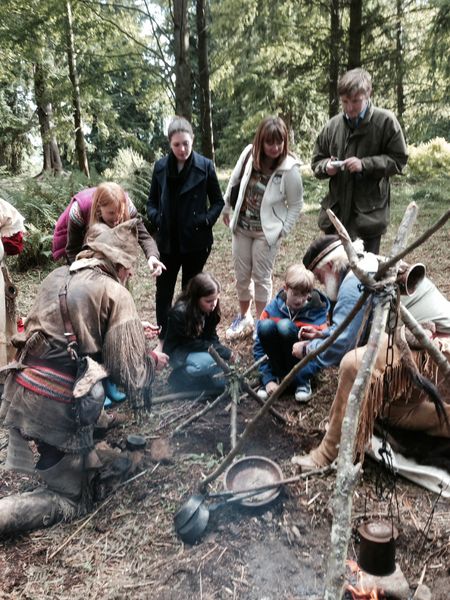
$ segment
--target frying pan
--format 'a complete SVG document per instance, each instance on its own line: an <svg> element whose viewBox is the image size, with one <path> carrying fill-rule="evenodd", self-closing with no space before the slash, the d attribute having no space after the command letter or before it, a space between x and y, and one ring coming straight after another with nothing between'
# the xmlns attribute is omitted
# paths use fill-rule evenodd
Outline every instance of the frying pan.
<svg viewBox="0 0 450 600"><path fill-rule="evenodd" d="M284 479L268 484L256 486L252 488L239 490L231 490L203 495L197 494L190 496L186 502L184 502L174 516L174 524L176 532L185 543L194 544L199 541L206 530L208 524L210 513L227 505L233 503L242 503L253 496L259 495L264 491L280 487L282 485L292 483L301 480L303 475L299 475L290 478ZM207 505L205 501L207 497L211 498L218 497L225 497L225 500L216 504ZM248 506L257 506L255 503Z"/></svg>
<svg viewBox="0 0 450 600"><path fill-rule="evenodd" d="M185 543L194 544L199 541L206 530L209 520L210 513L232 503L237 503L242 501L247 498L261 493L261 489L255 488L239 494L229 491L203 495L199 494L192 495L180 508L174 516L174 523L176 532ZM226 496L225 500L219 503L207 505L205 501L207 497L219 497Z"/></svg>

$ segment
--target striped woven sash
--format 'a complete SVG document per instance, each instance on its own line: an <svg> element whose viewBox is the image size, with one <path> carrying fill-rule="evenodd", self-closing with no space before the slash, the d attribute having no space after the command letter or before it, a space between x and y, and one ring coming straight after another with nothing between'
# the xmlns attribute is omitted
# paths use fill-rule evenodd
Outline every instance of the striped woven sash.
<svg viewBox="0 0 450 600"><path fill-rule="evenodd" d="M75 376L71 374L62 372L52 368L43 366L28 366L23 370L16 373L15 380L21 386L41 396L63 403L68 404L73 402L73 388L75 380Z"/></svg>

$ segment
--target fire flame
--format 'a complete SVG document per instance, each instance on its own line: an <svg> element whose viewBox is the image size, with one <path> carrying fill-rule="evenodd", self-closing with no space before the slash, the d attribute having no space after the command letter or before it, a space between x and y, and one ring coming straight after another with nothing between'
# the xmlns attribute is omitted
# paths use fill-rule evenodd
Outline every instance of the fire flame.
<svg viewBox="0 0 450 600"><path fill-rule="evenodd" d="M385 595L379 595L377 588L370 589L366 589L363 583L363 574L361 570L356 562L352 560L348 560L347 565L349 569L352 574L356 574L357 580L357 587L347 583L346 592L350 593L353 600L363 599L366 600L381 600Z"/></svg>

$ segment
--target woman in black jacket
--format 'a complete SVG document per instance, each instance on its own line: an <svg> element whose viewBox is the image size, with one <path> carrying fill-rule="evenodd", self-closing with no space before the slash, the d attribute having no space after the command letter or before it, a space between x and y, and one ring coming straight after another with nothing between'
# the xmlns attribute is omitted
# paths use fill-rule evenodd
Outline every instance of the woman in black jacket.
<svg viewBox="0 0 450 600"><path fill-rule="evenodd" d="M184 289L191 278L202 271L210 253L213 241L212 229L222 210L224 203L214 166L211 161L192 150L194 136L190 123L182 117L175 117L168 126L168 137L171 150L169 154L155 163L147 206L148 216L156 232L155 236L160 254L160 260L167 267L156 281L156 315L158 324L161 328L160 339L164 339L167 325L167 313L171 306L178 272L182 268L182 288Z"/></svg>

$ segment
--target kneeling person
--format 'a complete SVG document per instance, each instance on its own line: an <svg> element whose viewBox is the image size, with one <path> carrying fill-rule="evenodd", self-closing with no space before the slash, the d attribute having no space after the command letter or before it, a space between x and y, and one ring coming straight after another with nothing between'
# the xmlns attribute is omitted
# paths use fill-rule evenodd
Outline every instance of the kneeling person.
<svg viewBox="0 0 450 600"><path fill-rule="evenodd" d="M138 255L136 218L112 228L101 229L73 264L56 269L43 281L25 325L25 341L16 362L10 364L0 408L0 420L10 432L6 467L18 471L37 474L48 485L31 493L0 499L0 534L36 528L80 515L91 507L94 474L102 465L101 456L94 450L93 431L96 418L102 407L104 399L102 380L108 373L112 381L123 386L134 410L138 412L149 408L151 389L155 368L164 366L167 357L160 353L151 352L146 345L144 330L131 295L125 286ZM88 389L98 381L95 409L91 423L81 411L81 404L74 396L78 364L73 358L67 333L72 330L79 357L87 360L91 367ZM40 456L36 465L30 441Z"/></svg>
<svg viewBox="0 0 450 600"><path fill-rule="evenodd" d="M328 298L314 287L314 274L300 264L294 264L288 268L285 275L284 286L273 300L265 307L258 321L253 353L256 361L266 354L269 359L259 367L263 388L257 393L261 398L265 399L278 388L280 382L299 360L292 353L293 346L299 339L303 330L319 332L327 327L327 315L330 305ZM295 378L296 389L295 394L295 399L300 402L307 402L312 394L310 380L311 374L306 366Z"/></svg>

